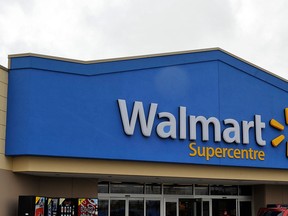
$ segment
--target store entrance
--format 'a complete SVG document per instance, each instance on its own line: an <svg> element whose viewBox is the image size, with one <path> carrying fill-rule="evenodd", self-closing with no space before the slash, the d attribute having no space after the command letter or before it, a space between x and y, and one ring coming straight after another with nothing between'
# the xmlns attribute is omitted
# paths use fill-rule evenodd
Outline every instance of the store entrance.
<svg viewBox="0 0 288 216"><path fill-rule="evenodd" d="M165 216L209 216L209 203L205 202L204 203L202 199L184 198L177 198L173 199L171 198L169 199L165 199Z"/></svg>
<svg viewBox="0 0 288 216"><path fill-rule="evenodd" d="M110 216L145 216L143 215L150 216L160 216L160 200L156 199L142 198L135 198L128 197L124 198L112 198L110 199ZM99 215L104 215L109 216L108 211L105 210L106 209L108 210L109 208L108 206L109 204L108 200L104 200L99 203Z"/></svg>
<svg viewBox="0 0 288 216"><path fill-rule="evenodd" d="M201 199L179 199L179 216L195 216L202 215L201 203Z"/></svg>
<svg viewBox="0 0 288 216"><path fill-rule="evenodd" d="M252 216L252 197L251 186L216 185L179 185L175 184L171 185L159 184L117 183L103 183L98 184L99 190L98 197L99 195L99 206L98 210L99 216Z"/></svg>
<svg viewBox="0 0 288 216"><path fill-rule="evenodd" d="M212 199L212 215L215 216L236 216L236 199Z"/></svg>
<svg viewBox="0 0 288 216"><path fill-rule="evenodd" d="M230 199L212 199L212 216L252 216L252 210L251 201L244 200Z"/></svg>

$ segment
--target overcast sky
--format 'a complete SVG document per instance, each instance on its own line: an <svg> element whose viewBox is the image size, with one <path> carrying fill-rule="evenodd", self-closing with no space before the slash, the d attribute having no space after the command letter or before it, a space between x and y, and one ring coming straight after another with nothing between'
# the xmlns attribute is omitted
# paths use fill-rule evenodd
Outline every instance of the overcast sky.
<svg viewBox="0 0 288 216"><path fill-rule="evenodd" d="M0 64L7 67L8 55L13 54L30 52L82 60L92 60L160 53L219 47L284 78L288 80L288 0L282 0L138 0L7 0L0 0Z"/></svg>

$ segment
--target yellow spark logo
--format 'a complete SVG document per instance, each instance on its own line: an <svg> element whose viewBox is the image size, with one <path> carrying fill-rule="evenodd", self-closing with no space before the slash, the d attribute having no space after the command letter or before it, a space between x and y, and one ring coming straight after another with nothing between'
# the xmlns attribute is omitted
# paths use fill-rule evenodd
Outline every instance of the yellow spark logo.
<svg viewBox="0 0 288 216"><path fill-rule="evenodd" d="M276 120L275 119L271 119L270 122L270 126L271 126L276 129L280 131L283 131L284 129L284 125L283 125ZM285 138L286 137L282 134L275 138L271 141L271 145L274 147L278 147L278 146ZM287 126L288 124L288 108L285 108L284 112L285 118L285 122ZM288 142L286 142L286 157L288 157Z"/></svg>

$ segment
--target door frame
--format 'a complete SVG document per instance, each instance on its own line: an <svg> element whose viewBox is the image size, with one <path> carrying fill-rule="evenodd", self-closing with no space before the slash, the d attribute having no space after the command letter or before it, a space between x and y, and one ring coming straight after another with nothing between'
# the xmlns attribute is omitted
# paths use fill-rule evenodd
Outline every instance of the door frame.
<svg viewBox="0 0 288 216"><path fill-rule="evenodd" d="M146 202L147 200L152 201L159 201L160 203L160 216L164 216L162 207L163 205L163 200L158 196L148 196L130 195L117 194L113 196L101 196L101 199L106 200L108 200L108 215L110 216L111 212L111 208L110 210L112 200L124 200L125 202L125 216L129 216L129 201L132 200L142 200L144 204L144 216L146 215Z"/></svg>
<svg viewBox="0 0 288 216"><path fill-rule="evenodd" d="M146 195L132 194L128 195L122 194L113 194L113 196L107 194L101 194L100 199L107 200L108 200L108 214L109 216L111 212L110 207L111 203L111 200L125 200L125 216L129 216L129 200L134 199L139 200L143 200L144 202L144 216L146 215L146 201L149 200L155 200L160 201L160 216L166 216L166 202L175 202L176 204L176 212L177 212L176 216L179 216L179 199L186 199L184 198L193 199L201 199L201 216L203 216L203 202L209 202L209 216L212 216L212 203L213 199L221 199L225 200L232 199L236 200L236 216L240 216L240 202L247 201L251 202L251 215L253 216L253 200L251 197L247 197L229 196L225 197L221 196L213 195L215 196L197 196L167 195Z"/></svg>
<svg viewBox="0 0 288 216"><path fill-rule="evenodd" d="M166 216L166 203L169 202L176 203L176 216L179 216L179 197L166 197L166 195L163 199L163 206L162 213L163 211L163 216Z"/></svg>

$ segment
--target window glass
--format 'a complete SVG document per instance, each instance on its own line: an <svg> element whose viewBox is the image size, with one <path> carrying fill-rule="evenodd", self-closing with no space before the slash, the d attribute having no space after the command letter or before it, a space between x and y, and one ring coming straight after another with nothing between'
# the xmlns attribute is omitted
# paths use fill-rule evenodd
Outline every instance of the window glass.
<svg viewBox="0 0 288 216"><path fill-rule="evenodd" d="M99 200L98 205L98 216L108 216L108 205L109 201L107 200Z"/></svg>
<svg viewBox="0 0 288 216"><path fill-rule="evenodd" d="M240 201L240 216L252 216L252 205L250 201Z"/></svg>
<svg viewBox="0 0 288 216"><path fill-rule="evenodd" d="M250 195L248 196L252 195L252 187L250 186L239 186L239 195Z"/></svg>
<svg viewBox="0 0 288 216"><path fill-rule="evenodd" d="M209 216L210 215L209 212L209 201L203 201L203 216Z"/></svg>
<svg viewBox="0 0 288 216"><path fill-rule="evenodd" d="M125 200L111 200L110 203L110 216L125 216Z"/></svg>
<svg viewBox="0 0 288 216"><path fill-rule="evenodd" d="M160 216L160 201L158 200L147 200L146 203L146 216Z"/></svg>
<svg viewBox="0 0 288 216"><path fill-rule="evenodd" d="M98 183L98 193L109 193L109 183L107 182L102 182Z"/></svg>
<svg viewBox="0 0 288 216"><path fill-rule="evenodd" d="M283 212L281 211L276 211L272 210L270 211L266 211L262 212L260 216L283 216Z"/></svg>
<svg viewBox="0 0 288 216"><path fill-rule="evenodd" d="M201 216L201 199L179 199L179 216Z"/></svg>
<svg viewBox="0 0 288 216"><path fill-rule="evenodd" d="M164 185L163 188L164 190L164 194L170 194L187 195L192 195L193 193L193 186L191 185Z"/></svg>
<svg viewBox="0 0 288 216"><path fill-rule="evenodd" d="M195 187L195 194L198 195L209 195L209 186L206 184L196 184Z"/></svg>
<svg viewBox="0 0 288 216"><path fill-rule="evenodd" d="M135 184L123 183L111 183L110 185L111 189L111 193L118 193L135 194L143 194L144 192L144 185L140 184Z"/></svg>
<svg viewBox="0 0 288 216"><path fill-rule="evenodd" d="M144 216L144 201L142 200L129 200L129 216Z"/></svg>
<svg viewBox="0 0 288 216"><path fill-rule="evenodd" d="M177 203L175 202L166 202L166 209L165 207L166 216L177 216Z"/></svg>
<svg viewBox="0 0 288 216"><path fill-rule="evenodd" d="M145 187L146 194L161 194L161 185L157 184L146 184Z"/></svg>
<svg viewBox="0 0 288 216"><path fill-rule="evenodd" d="M238 186L232 185L214 185L210 186L211 195L238 195Z"/></svg>

